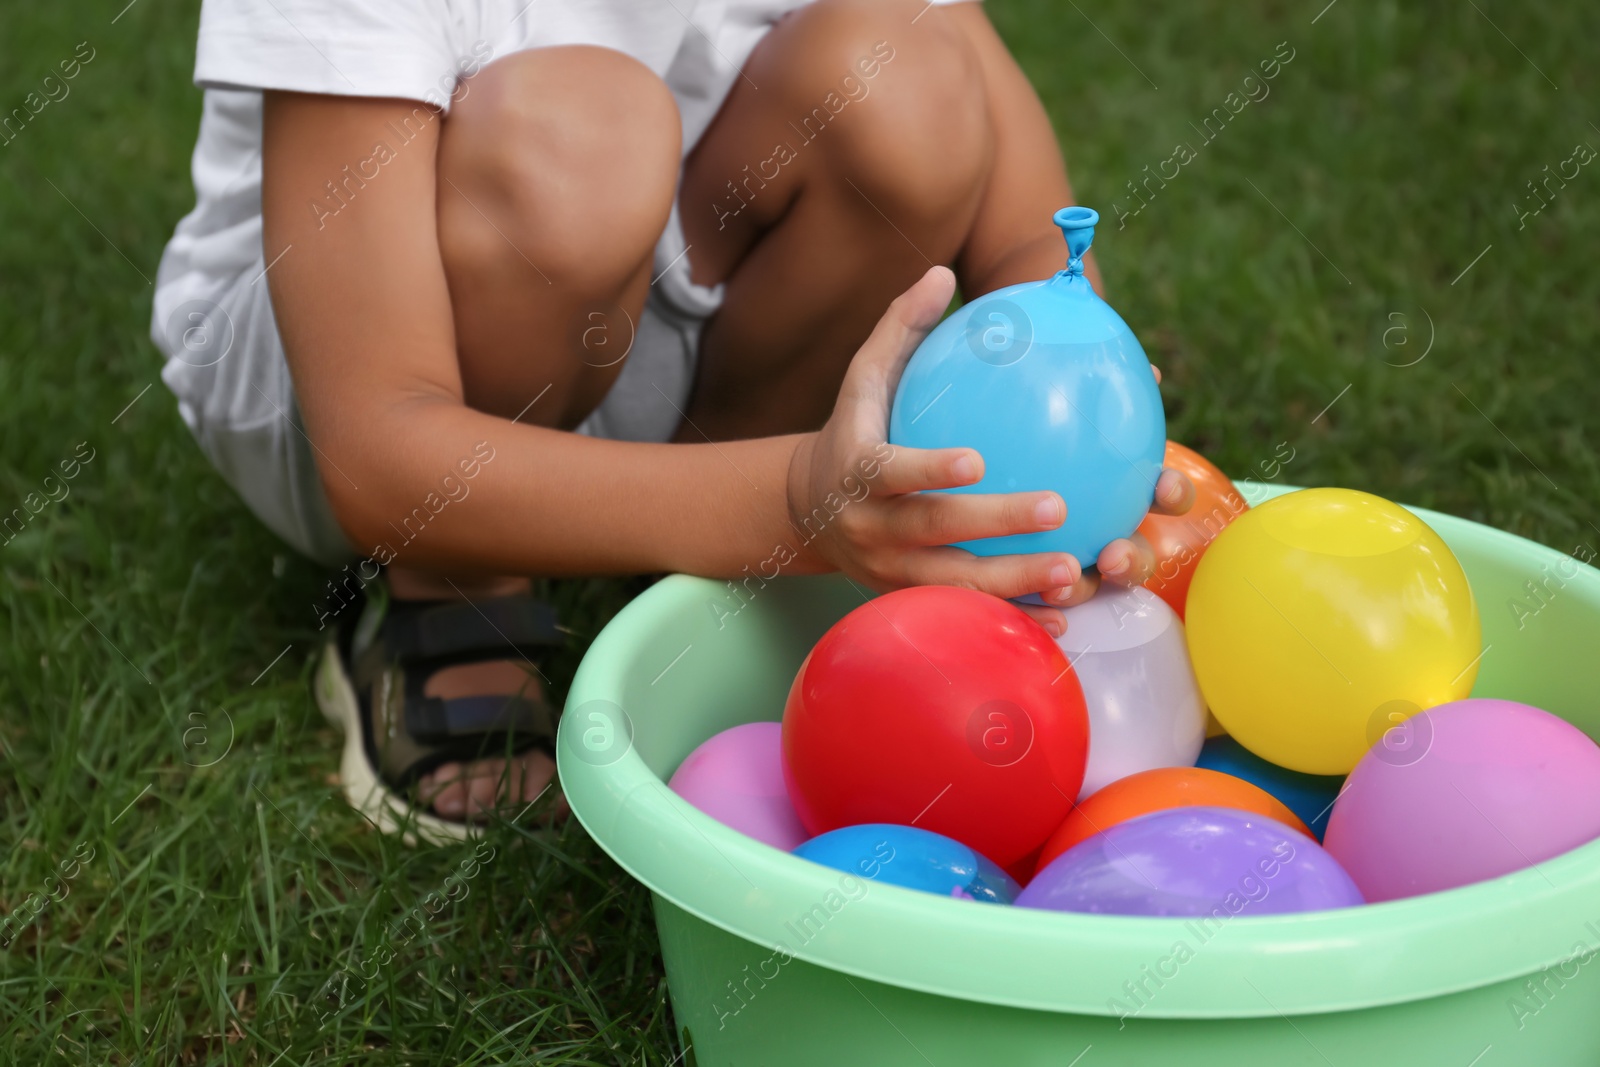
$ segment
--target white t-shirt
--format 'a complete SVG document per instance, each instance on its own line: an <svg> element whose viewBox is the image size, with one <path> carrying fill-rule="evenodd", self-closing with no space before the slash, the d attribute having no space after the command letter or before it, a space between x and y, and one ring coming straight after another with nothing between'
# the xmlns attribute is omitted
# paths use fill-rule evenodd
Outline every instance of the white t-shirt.
<svg viewBox="0 0 1600 1067"><path fill-rule="evenodd" d="M498 57L529 49L568 44L598 45L626 53L662 77L675 96L682 117L685 154L703 134L758 41L781 16L809 0L203 0L194 81L207 92L192 167L197 206L179 224L160 262L154 303L153 330L159 336L172 311L190 299L214 300L246 272L257 273L261 256L261 90L272 89L324 94L417 99L448 110L459 79Z"/></svg>

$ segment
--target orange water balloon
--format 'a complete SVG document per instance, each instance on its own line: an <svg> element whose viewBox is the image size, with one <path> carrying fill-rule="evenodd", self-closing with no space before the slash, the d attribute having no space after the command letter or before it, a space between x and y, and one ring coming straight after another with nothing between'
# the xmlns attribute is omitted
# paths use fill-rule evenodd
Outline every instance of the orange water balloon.
<svg viewBox="0 0 1600 1067"><path fill-rule="evenodd" d="M1155 571L1144 586L1159 595L1183 618L1189 589L1194 571L1205 551L1223 529L1249 507L1234 485L1222 471L1195 451L1169 440L1166 446L1164 467L1179 470L1188 476L1196 490L1195 504L1188 513L1177 517L1150 512L1137 529L1152 545L1156 562Z"/></svg>
<svg viewBox="0 0 1600 1067"><path fill-rule="evenodd" d="M1309 837L1314 837L1301 819L1276 798L1250 782L1222 772L1196 767L1167 767L1140 772L1115 781L1076 804L1041 850L1036 870L1040 870L1071 847L1115 825L1140 816L1174 808L1195 806L1228 808L1265 816Z"/></svg>

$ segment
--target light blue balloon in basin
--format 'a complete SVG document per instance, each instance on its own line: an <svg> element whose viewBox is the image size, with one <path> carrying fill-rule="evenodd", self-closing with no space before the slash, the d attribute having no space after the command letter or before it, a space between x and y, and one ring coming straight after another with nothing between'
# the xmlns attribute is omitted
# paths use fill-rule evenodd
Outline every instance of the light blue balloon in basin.
<svg viewBox="0 0 1600 1067"><path fill-rule="evenodd" d="M1306 824L1320 842L1324 836L1334 803L1344 785L1345 775L1326 776L1306 774L1275 765L1249 751L1231 737L1223 735L1205 741L1195 766L1232 775L1254 784L1280 801Z"/></svg>
<svg viewBox="0 0 1600 1067"><path fill-rule="evenodd" d="M983 455L986 476L977 484L943 491L962 493L1002 493L1054 489L1067 504L1067 521L1056 530L960 542L957 547L985 556L1046 551L1068 551L1088 567L1110 541L1132 534L1151 506L1165 451L1166 425L1157 383L1142 347L1121 317L1093 291L1081 264L1100 216L1086 207L1068 207L1053 216L1066 238L1070 257L1067 267L1048 280L1005 287L966 303L936 327L913 354L901 378L891 413L890 444L921 449L971 447Z"/></svg>
<svg viewBox="0 0 1600 1067"><path fill-rule="evenodd" d="M993 862L967 846L945 836L917 828L893 824L862 824L840 828L817 836L795 848L792 854L859 877L949 897L1001 904L1011 904L1021 890L1018 884Z"/></svg>

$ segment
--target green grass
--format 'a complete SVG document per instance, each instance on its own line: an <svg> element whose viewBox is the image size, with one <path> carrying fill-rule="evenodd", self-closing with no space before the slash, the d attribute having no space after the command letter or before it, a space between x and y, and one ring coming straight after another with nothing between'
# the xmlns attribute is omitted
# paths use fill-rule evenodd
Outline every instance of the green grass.
<svg viewBox="0 0 1600 1067"><path fill-rule="evenodd" d="M144 0L113 21L125 0L11 6L0 20L0 109L9 112L86 38L97 53L71 87L0 151L0 513L15 507L84 442L94 452L69 489L0 551L0 917L29 915L54 871L75 875L0 957L0 1062L316 1064L339 1062L665 1064L677 1055L646 897L572 824L554 841L499 824L467 897L416 927L402 924L472 854L470 849L411 851L370 831L333 788L337 743L310 703L306 685L322 576L260 529L198 455L157 378L158 358L145 336L154 267L171 226L193 201L186 171L200 104L189 80L198 3ZM1058 0L993 0L990 10L1052 109L1080 198L1106 215L1096 249L1115 304L1166 370L1172 431L1241 476L1292 447L1281 481L1354 486L1490 523L1565 549L1600 543L1591 369L1600 331L1600 165L1590 164L1521 229L1514 203L1581 142L1600 147L1593 54L1600 14L1592 5L1409 5L1361 0L1309 4L1081 5L1090 18ZM620 583L563 583L552 590L579 636L550 673L568 679L584 642L627 597ZM1209 145L1192 129L1285 40L1296 57ZM1182 141L1199 153L1119 231L1115 204Z"/></svg>

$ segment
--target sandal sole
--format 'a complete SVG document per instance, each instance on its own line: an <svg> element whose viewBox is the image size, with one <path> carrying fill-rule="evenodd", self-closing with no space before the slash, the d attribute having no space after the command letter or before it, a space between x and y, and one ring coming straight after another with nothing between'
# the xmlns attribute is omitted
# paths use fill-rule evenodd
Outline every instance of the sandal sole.
<svg viewBox="0 0 1600 1067"><path fill-rule="evenodd" d="M448 820L422 810L393 791L380 778L368 758L364 747L358 697L343 665L336 642L330 641L324 648L313 682L315 701L326 720L345 737L340 766L340 780L347 802L382 831L399 836L408 845L447 845L476 840L484 834L482 824Z"/></svg>

